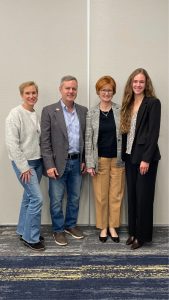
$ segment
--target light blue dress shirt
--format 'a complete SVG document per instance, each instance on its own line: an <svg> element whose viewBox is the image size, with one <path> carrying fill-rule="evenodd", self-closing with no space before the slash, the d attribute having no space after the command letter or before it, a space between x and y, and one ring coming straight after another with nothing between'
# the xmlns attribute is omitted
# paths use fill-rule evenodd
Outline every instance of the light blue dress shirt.
<svg viewBox="0 0 169 300"><path fill-rule="evenodd" d="M61 99L61 104L63 111L65 121L67 129L68 138L69 144L69 148L68 153L78 153L80 152L79 149L80 128L78 116L74 105L73 111L71 112L68 111L68 109Z"/></svg>

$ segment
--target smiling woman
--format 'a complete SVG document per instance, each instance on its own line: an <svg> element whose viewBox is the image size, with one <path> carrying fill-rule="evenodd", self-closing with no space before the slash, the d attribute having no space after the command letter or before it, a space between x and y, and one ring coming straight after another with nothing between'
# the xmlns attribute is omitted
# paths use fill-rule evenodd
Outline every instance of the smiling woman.
<svg viewBox="0 0 169 300"><path fill-rule="evenodd" d="M146 70L142 68L138 68L132 72L125 86L121 114L121 130L123 134L123 159L125 160L128 198L128 217L129 237L126 242L127 245L131 245L131 249L134 250L141 247L146 242L152 241L153 225L153 206L155 189L155 185L158 163L161 157L159 152L158 141L160 126L161 106L160 101L156 98L152 82L149 75Z"/></svg>
<svg viewBox="0 0 169 300"><path fill-rule="evenodd" d="M42 242L43 238L40 236L41 214L42 201L43 201L39 183L42 176L42 162L39 143L40 141L40 125L38 117L34 109L34 106L38 99L38 86L32 81L21 83L19 88L23 103L11 110L6 120L6 143L9 157L12 163L13 168L20 183L24 189L20 212L19 220L17 228L17 233L24 243L24 245L36 251L40 250L44 250L44 246Z"/></svg>
<svg viewBox="0 0 169 300"><path fill-rule="evenodd" d="M99 104L88 111L86 122L86 133L85 144L86 148L85 150L87 171L92 177L95 201L96 213L96 227L100 229L99 240L104 243L106 242L109 234L113 242L119 243L120 239L116 230L119 228L121 220L121 206L124 193L124 170L123 163L121 159L121 135L119 131L119 126L120 106L112 100L114 95L116 92L116 81L110 76L107 75L100 78L96 83L96 92L99 98Z"/></svg>
<svg viewBox="0 0 169 300"><path fill-rule="evenodd" d="M20 88L19 86L21 97L22 95L23 102L22 106L27 110L30 111L34 111L34 108L33 108L36 103L38 99L38 87L35 83L30 81L31 82L27 82L20 85Z"/></svg>

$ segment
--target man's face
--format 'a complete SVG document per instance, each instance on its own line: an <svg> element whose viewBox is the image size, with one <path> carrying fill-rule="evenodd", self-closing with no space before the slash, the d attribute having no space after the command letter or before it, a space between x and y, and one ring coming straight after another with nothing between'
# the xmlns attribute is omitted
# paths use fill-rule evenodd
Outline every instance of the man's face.
<svg viewBox="0 0 169 300"><path fill-rule="evenodd" d="M76 81L74 80L70 80L72 81L64 81L61 85L59 89L62 96L62 99L65 104L72 103L73 103L77 96L77 91L78 85Z"/></svg>

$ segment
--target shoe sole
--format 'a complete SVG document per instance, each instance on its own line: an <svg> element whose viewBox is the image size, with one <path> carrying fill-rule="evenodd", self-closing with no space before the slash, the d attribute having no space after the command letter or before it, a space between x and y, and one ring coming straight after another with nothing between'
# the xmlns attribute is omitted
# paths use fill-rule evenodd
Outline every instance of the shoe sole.
<svg viewBox="0 0 169 300"><path fill-rule="evenodd" d="M57 241L56 240L54 236L53 234L53 236L54 240L56 244L60 246L65 246L69 244L67 243L61 243Z"/></svg>
<svg viewBox="0 0 169 300"><path fill-rule="evenodd" d="M45 249L45 247L43 247L39 249L37 249L33 247L24 241L24 245L31 249L31 250L36 251L44 251Z"/></svg>
<svg viewBox="0 0 169 300"><path fill-rule="evenodd" d="M84 237L85 236L81 236L79 237L74 235L70 232L66 230L64 230L64 232L70 235L76 239L83 239Z"/></svg>

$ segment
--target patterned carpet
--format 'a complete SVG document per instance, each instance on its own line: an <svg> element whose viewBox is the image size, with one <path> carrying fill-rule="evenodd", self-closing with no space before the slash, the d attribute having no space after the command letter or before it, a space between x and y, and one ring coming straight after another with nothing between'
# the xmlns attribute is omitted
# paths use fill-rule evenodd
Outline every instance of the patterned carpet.
<svg viewBox="0 0 169 300"><path fill-rule="evenodd" d="M160 256L141 256L137 257L131 256L126 257L118 256L116 257L112 256L65 256L60 257L56 256L40 257L4 257L0 259L0 299L37 299L41 299L45 300L50 299L75 299L79 300L100 299L168 299L168 258Z"/></svg>
<svg viewBox="0 0 169 300"><path fill-rule="evenodd" d="M140 249L132 251L125 245L126 231L124 227L120 233L121 242L117 245L110 240L105 244L98 243L98 231L93 228L85 228L85 232L86 238L82 241L77 241L70 237L68 247L58 247L53 241L51 236L49 227L44 227L42 231L45 238L47 250L41 254L32 252L31 250L25 247L15 234L15 229L10 227L2 227L0 233L0 240L1 244L0 253L0 300L10 299L15 300L54 300L91 300L138 299L169 299L169 280L168 247L167 236L168 228L156 228L155 233L156 244L146 245ZM13 245L16 250L12 248L11 240L14 241ZM52 244L51 248L48 246ZM9 234L11 238L8 238Z"/></svg>

